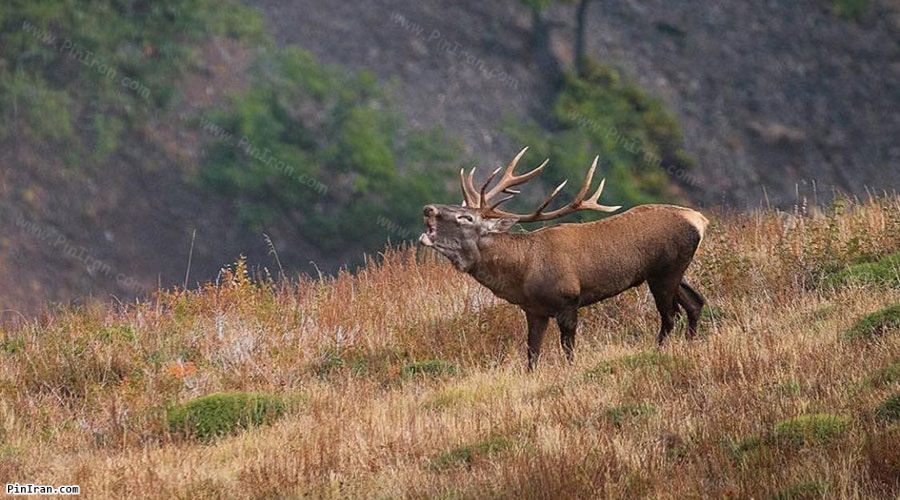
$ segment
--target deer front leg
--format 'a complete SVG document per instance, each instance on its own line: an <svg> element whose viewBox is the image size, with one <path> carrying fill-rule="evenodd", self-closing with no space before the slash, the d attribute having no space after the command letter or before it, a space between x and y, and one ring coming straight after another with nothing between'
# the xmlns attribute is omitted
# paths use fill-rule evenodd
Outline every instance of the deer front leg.
<svg viewBox="0 0 900 500"><path fill-rule="evenodd" d="M561 335L560 340L561 346L567 359L571 363L574 359L574 355L575 339L578 321L578 309L572 309L556 315L556 321Z"/></svg>
<svg viewBox="0 0 900 500"><path fill-rule="evenodd" d="M528 328L527 351L528 371L532 371L540 355L541 346L548 323L549 317L526 312L526 317Z"/></svg>

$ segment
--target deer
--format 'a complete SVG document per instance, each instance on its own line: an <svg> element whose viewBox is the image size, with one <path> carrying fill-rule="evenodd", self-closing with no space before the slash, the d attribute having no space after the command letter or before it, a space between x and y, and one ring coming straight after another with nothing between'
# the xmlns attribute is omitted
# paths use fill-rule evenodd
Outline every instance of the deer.
<svg viewBox="0 0 900 500"><path fill-rule="evenodd" d="M596 221L550 225L530 232L510 232L516 224L552 220L580 211L617 212L622 206L607 206L597 203L606 183L603 178L594 194L586 199L599 159L595 158L573 200L556 209L547 210L569 181L560 183L533 212L524 215L498 208L521 192L516 186L524 185L543 171L549 160L525 174L515 174L517 164L527 151L527 147L519 152L505 168L496 184L490 186L502 169L498 166L476 190L474 166L468 174L462 168L459 175L463 199L462 205L429 204L423 207L425 230L418 242L442 254L460 271L468 274L498 297L522 309L527 323L527 371L532 371L539 359L543 340L550 318L554 318L559 328L561 348L568 362L573 363L579 310L647 282L660 318L660 325L656 339L659 348L674 327L676 315L682 307L687 316L686 338L694 339L702 309L706 302L703 296L684 280L684 275L704 236L709 221L699 211L675 205L657 204L638 205L628 210Z"/></svg>

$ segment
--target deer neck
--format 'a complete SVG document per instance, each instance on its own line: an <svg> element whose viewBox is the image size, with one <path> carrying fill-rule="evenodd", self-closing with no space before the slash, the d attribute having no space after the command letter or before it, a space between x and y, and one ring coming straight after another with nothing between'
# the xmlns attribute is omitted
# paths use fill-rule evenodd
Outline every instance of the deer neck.
<svg viewBox="0 0 900 500"><path fill-rule="evenodd" d="M466 272L501 298L507 298L518 293L524 280L524 275L527 268L527 260L529 253L527 249L527 241L520 235L513 235L502 233L488 236L481 239L478 244L479 257Z"/></svg>

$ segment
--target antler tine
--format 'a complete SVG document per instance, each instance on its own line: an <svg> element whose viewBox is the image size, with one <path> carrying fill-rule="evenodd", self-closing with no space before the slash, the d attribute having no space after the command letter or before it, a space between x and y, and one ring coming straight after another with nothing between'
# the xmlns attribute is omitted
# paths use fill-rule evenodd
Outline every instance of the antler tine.
<svg viewBox="0 0 900 500"><path fill-rule="evenodd" d="M472 183L475 167L474 167L466 180L465 169L461 168L460 171L460 180L462 192L463 193L465 206L474 208L478 208L478 199L477 194Z"/></svg>
<svg viewBox="0 0 900 500"><path fill-rule="evenodd" d="M510 190L511 187L522 184L528 181L539 174L548 163L549 159L545 160L540 166L524 174L519 175L515 175L514 171L519 161L528 149L528 147L524 147L513 159L506 167L500 179L494 187L486 193L484 203L487 204L493 197L502 192L509 194L518 194L517 190Z"/></svg>
<svg viewBox="0 0 900 500"><path fill-rule="evenodd" d="M486 189L500 171L501 170L500 166L491 173L481 186L479 194L479 206L484 207L488 205L488 200L485 196Z"/></svg>
<svg viewBox="0 0 900 500"><path fill-rule="evenodd" d="M597 203L605 185L605 177L601 182L597 190L587 201L582 204L585 208L589 208L600 211L609 212L613 212L621 208L621 206L609 206L601 205Z"/></svg>
<svg viewBox="0 0 900 500"><path fill-rule="evenodd" d="M526 215L516 214L494 209L501 203L507 201L510 197L503 200L486 209L485 215L492 217L507 217L517 219L521 222L543 221L552 219L582 210L594 210L606 212L612 212L618 210L622 206L605 206L597 203L605 185L605 179L602 180L597 190L588 200L584 199L588 191L599 160L599 155L594 160L585 177L583 184L573 201L558 209L544 213L543 210L556 198L568 181L565 181L557 186L538 208L530 214Z"/></svg>

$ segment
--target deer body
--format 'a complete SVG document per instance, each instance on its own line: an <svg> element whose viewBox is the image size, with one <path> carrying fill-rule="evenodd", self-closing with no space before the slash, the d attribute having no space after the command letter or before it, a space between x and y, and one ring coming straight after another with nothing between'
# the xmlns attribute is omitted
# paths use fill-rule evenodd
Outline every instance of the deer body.
<svg viewBox="0 0 900 500"><path fill-rule="evenodd" d="M561 344L567 357L572 360L579 309L647 282L662 320L657 340L661 344L674 325L674 316L680 306L688 314L688 335L693 336L705 300L683 280L683 276L703 237L708 221L698 211L671 205L643 205L606 219L594 222L556 225L527 233L507 233L516 222L555 218L580 209L612 211L619 207L605 207L596 203L604 183L590 200L583 201L596 165L596 159L574 203L548 213L542 211L563 187L558 187L534 214L523 216L495 210L500 203L491 199L500 192L515 193L510 186L525 182L544 166L518 177L512 174L519 153L491 194L485 192L496 171L482 187L480 196L472 184L472 177L462 177L466 206L429 205L423 210L428 231L419 239L424 245L433 247L499 297L523 309L528 323L528 368L532 368L539 355L544 332L550 318L555 318L561 333Z"/></svg>

